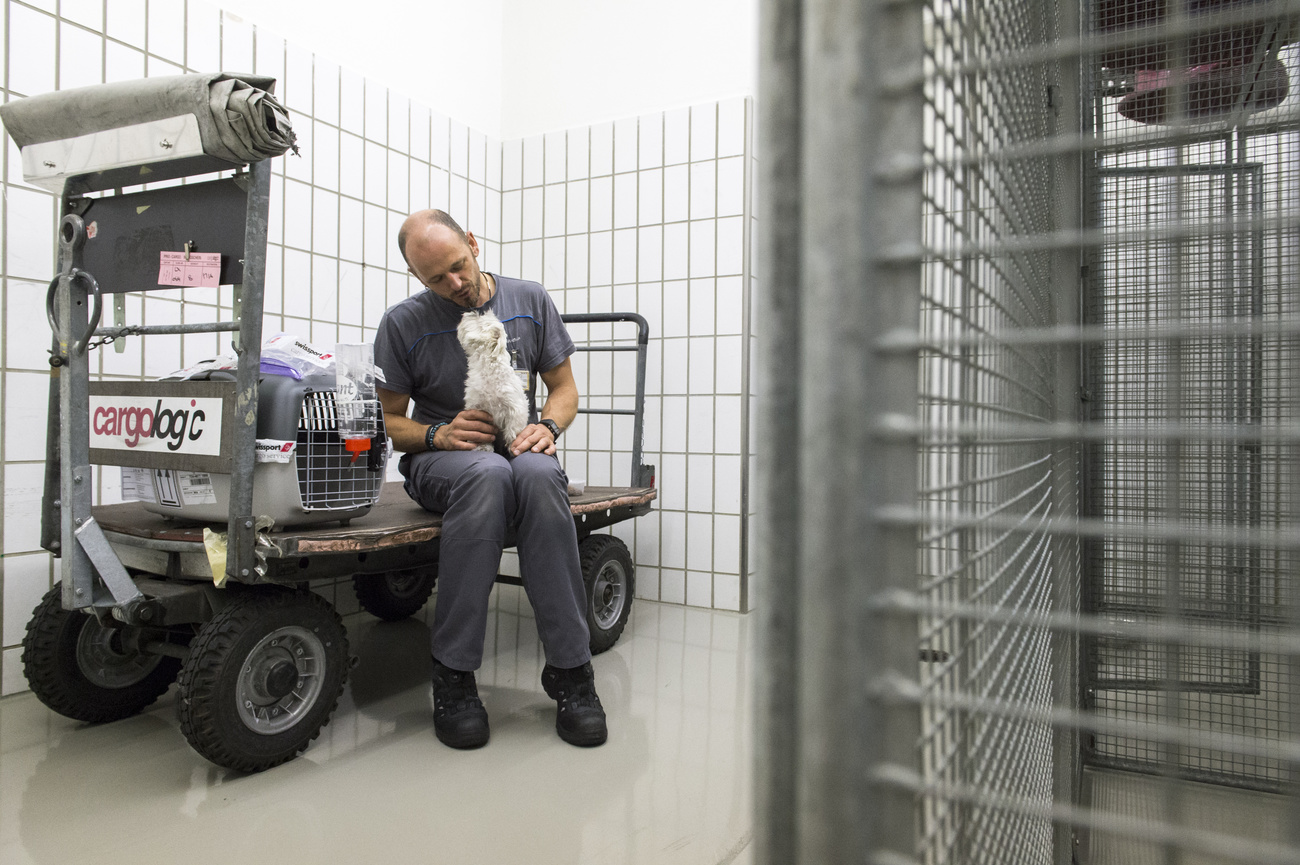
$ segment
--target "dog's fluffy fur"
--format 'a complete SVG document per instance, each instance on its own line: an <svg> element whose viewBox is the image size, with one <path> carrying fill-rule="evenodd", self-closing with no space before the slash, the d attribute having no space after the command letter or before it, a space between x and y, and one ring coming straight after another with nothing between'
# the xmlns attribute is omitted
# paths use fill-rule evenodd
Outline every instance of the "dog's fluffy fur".
<svg viewBox="0 0 1300 865"><path fill-rule="evenodd" d="M489 412L500 432L499 439L507 449L528 423L527 399L522 381L510 362L505 328L493 312L471 312L464 313L457 330L457 336L467 355L468 371L465 388L465 409ZM489 444L479 444L477 450L491 452L494 448Z"/></svg>

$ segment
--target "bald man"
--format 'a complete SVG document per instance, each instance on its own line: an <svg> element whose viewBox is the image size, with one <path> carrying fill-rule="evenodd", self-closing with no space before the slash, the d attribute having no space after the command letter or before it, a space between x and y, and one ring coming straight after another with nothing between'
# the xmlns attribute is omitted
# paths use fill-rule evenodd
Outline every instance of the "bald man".
<svg viewBox="0 0 1300 865"><path fill-rule="evenodd" d="M408 495L426 510L443 514L437 598L431 636L435 733L442 743L455 748L479 748L489 740L488 715L478 695L474 673L482 661L489 598L508 530L515 531L523 584L534 611L547 662L541 675L544 689L557 703L557 732L564 741L581 746L601 745L607 738L605 714L595 690L575 527L569 507L566 477L556 457L556 440L577 414L578 393L569 357L576 350L552 301L541 284L485 273L477 266L478 241L441 210L423 210L408 216L396 240L411 273L426 289L390 307L381 320L375 337L375 358L386 379L379 392L388 432L402 456L399 465ZM455 332L462 315L469 310L491 310L505 324L512 363L526 382L530 423L512 442L499 442L490 414L463 408L467 360ZM538 412L535 397L537 377L547 385L547 399ZM494 453L475 450L480 443L496 444Z"/></svg>

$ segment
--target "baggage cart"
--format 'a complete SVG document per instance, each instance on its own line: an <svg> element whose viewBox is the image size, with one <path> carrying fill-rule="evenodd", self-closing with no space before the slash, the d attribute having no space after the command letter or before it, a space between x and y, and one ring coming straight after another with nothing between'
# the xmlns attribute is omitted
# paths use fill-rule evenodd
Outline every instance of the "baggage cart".
<svg viewBox="0 0 1300 865"><path fill-rule="evenodd" d="M176 706L182 732L199 753L220 766L253 773L285 762L304 750L330 719L353 663L341 617L312 586L350 576L361 607L386 620L402 619L421 609L436 587L441 517L411 503L398 483L382 482L387 446L381 433L366 452L347 451L327 410L331 389L311 382L294 387L261 371L263 292L270 176L269 158L243 160L209 152L197 131L210 121L168 116L195 86L229 87L230 76L181 76L162 96L109 84L49 95L49 115L65 126L69 111L102 104L159 106L142 121L105 129L101 110L94 130L62 129L63 140L42 136L40 102L16 124L8 113L4 122L23 152L25 176L62 189L59 268L46 296L53 341L45 493L42 508L42 546L61 559L60 582L36 606L23 643L24 669L35 696L55 711L83 722L107 722L139 713L177 682ZM649 512L656 494L653 466L643 466L641 452L648 324L637 314L574 314L566 323L634 323L636 340L579 346L579 351L636 351L636 393L631 408L580 408L580 413L630 415L634 426L628 487L588 487L569 499L579 541L593 653L612 647L629 619L635 588L635 566L622 540L596 531ZM231 333L237 368L207 381L92 382L89 351L117 339L190 333ZM196 284L235 285L231 320L174 325L103 324L104 296ZM92 465L121 465L175 479L194 476L216 478L201 507L168 511L139 501L92 507ZM295 472L257 470L258 439L299 416ZM163 189L139 189L142 182L219 173L220 178ZM296 513L305 524L276 529L259 509ZM170 260L196 282L164 283L160 265ZM256 78L254 99L271 92L274 81ZM311 496L323 483L330 493L324 505ZM38 130L31 142L21 140L15 129ZM288 122L266 107L270 125ZM165 79L151 79L147 87L167 89ZM330 474L327 482L314 481L316 468ZM248 87L235 82L241 105ZM213 272L189 276L201 263Z"/></svg>

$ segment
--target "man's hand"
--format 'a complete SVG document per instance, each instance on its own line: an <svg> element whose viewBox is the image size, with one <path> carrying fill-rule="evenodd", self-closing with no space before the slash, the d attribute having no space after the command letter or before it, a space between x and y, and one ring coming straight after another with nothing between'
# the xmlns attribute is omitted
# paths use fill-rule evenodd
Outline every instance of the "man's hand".
<svg viewBox="0 0 1300 865"><path fill-rule="evenodd" d="M523 429L509 448L510 452L516 456L527 451L552 455L556 452L556 444L548 428L541 424L531 424Z"/></svg>
<svg viewBox="0 0 1300 865"><path fill-rule="evenodd" d="M497 427L493 424L491 415L486 412L478 410L467 410L461 412L449 423L439 429L436 434L434 444L440 450L472 450L479 444L493 444L498 433Z"/></svg>

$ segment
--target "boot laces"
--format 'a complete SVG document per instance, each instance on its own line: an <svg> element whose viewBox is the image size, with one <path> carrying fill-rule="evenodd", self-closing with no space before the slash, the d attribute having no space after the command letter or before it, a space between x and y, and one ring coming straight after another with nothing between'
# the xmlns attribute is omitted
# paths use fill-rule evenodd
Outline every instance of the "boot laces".
<svg viewBox="0 0 1300 865"><path fill-rule="evenodd" d="M446 710L459 712L469 708L477 708L482 706L481 700L478 695L475 680L472 674L453 671L444 678L442 686L435 688L435 701L438 708Z"/></svg>
<svg viewBox="0 0 1300 865"><path fill-rule="evenodd" d="M557 689L562 710L574 710L586 708L601 708L600 700L595 690L594 682L585 678L570 679L566 681L562 675L557 683Z"/></svg>

